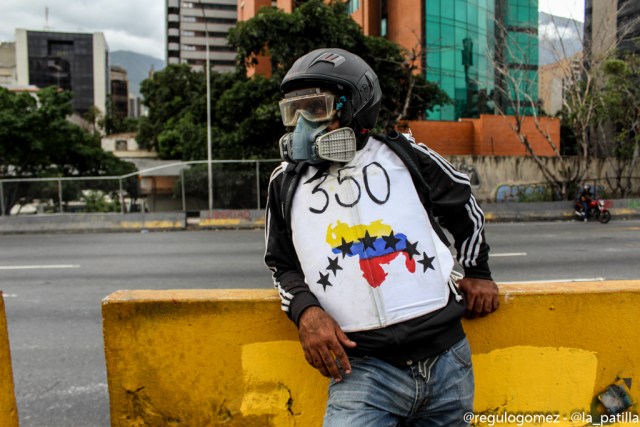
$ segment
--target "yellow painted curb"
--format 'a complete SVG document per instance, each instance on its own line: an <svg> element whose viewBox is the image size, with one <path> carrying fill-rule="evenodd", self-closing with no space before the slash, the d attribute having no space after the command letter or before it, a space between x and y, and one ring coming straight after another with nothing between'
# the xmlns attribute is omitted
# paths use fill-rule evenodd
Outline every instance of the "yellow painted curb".
<svg viewBox="0 0 640 427"><path fill-rule="evenodd" d="M157 221L121 221L120 226L125 229L181 229L185 227L181 221L159 220Z"/></svg>
<svg viewBox="0 0 640 427"><path fill-rule="evenodd" d="M7 427L16 427L19 425L18 416L14 390L9 341L4 301L0 290L0 426Z"/></svg>

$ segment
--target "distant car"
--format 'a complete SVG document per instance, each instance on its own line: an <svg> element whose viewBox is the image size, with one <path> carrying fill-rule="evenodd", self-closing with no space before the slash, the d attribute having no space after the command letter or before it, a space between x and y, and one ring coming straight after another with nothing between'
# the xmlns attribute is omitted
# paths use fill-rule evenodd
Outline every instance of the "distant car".
<svg viewBox="0 0 640 427"><path fill-rule="evenodd" d="M9 214L13 216L18 215L29 215L38 213L38 206L33 203L27 203L25 204L17 204L12 207Z"/></svg>

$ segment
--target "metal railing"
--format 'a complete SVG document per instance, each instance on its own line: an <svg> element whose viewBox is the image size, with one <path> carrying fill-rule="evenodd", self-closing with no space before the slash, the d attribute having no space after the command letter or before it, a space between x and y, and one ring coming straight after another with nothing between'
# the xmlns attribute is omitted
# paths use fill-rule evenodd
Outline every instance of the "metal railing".
<svg viewBox="0 0 640 427"><path fill-rule="evenodd" d="M53 206L59 214L71 211L69 202L79 202L83 191L92 190L101 191L104 195L115 194L120 213L127 213L125 199L128 198L131 204L133 199L163 196L165 199L170 196L173 201L180 196L182 211L188 211L188 198L201 199L202 195L196 187L204 181L208 180L207 176L197 176L197 166L209 164L207 160L170 163L141 170L120 176L62 177L40 178L0 178L0 215L10 214L7 208L16 205L18 200L25 202L32 200L58 201ZM266 190L270 173L280 160L275 158L262 160L212 160L210 164L217 167L216 175L212 180L216 186L218 196L242 198L244 208L249 208L247 199L248 193L255 195L254 201L256 209L261 209L266 203ZM144 188L145 181L165 180L165 187L160 194L154 184L150 188ZM217 208L235 208L227 201L219 200ZM171 194L166 186L173 183ZM27 184L22 190L18 188L20 184ZM194 172L195 177L188 177L189 172ZM51 206L40 202L40 206ZM248 170L245 165L252 166ZM236 191L236 195L228 193ZM181 210L179 209L162 209L166 210ZM209 209L203 206L203 210Z"/></svg>

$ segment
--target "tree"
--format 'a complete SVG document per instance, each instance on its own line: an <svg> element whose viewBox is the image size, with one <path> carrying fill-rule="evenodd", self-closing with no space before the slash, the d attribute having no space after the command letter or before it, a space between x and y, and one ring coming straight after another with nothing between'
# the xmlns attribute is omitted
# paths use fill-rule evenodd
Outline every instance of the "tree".
<svg viewBox="0 0 640 427"><path fill-rule="evenodd" d="M99 137L89 133L66 119L72 112L70 93L59 91L55 86L38 91L37 98L26 93L13 93L0 87L0 176L35 177L46 175L73 176L107 175L128 173L132 170L129 163L121 161L111 154L105 152L101 149Z"/></svg>
<svg viewBox="0 0 640 427"><path fill-rule="evenodd" d="M60 91L53 86L39 91L35 97L27 93L14 93L0 87L0 177L39 177L121 175L134 171L135 167L130 163L121 161L112 154L102 150L99 137L68 121L67 117L72 114L71 93ZM9 211L15 200L15 192L5 192L6 201L5 208Z"/></svg>
<svg viewBox="0 0 640 427"><path fill-rule="evenodd" d="M422 118L427 111L450 100L448 96L434 84L427 81L424 73L418 73L418 58L414 52L408 52L389 40L380 37L364 36L360 27L349 16L344 2L336 1L326 4L320 0L310 0L288 14L269 7L263 8L254 18L240 23L230 31L229 43L237 49L239 67L252 68L265 57L271 62L272 80L280 81L296 59L314 49L325 47L335 47L358 53L377 73L383 95L379 127L384 128L390 127L400 120Z"/></svg>
<svg viewBox="0 0 640 427"><path fill-rule="evenodd" d="M640 54L628 53L608 60L603 65L603 71L606 78L602 93L602 102L599 114L604 119L613 124L616 131L610 147L615 160L614 177L608 177L610 187L614 189L618 197L624 197L632 191L632 185L631 176L637 163L640 149Z"/></svg>
<svg viewBox="0 0 640 427"><path fill-rule="evenodd" d="M103 119L98 122L98 126L102 128L107 135L126 132L135 132L138 127L138 121L136 118L126 117L122 117L115 112L113 100L111 95L107 96L106 109Z"/></svg>
<svg viewBox="0 0 640 427"><path fill-rule="evenodd" d="M535 161L546 180L556 193L564 199L574 199L576 188L586 179L593 157L598 153L594 129L602 128L604 123L610 119L604 93L608 84L606 69L607 62L615 57L617 45L638 21L638 18L618 28L617 36L610 39L611 46L594 51L590 49L585 53L569 58L566 53L569 49L562 37L563 31L554 21L558 50L555 55L562 63L563 96L560 117L564 126L569 129L575 141L576 153L574 157L563 156L539 120L540 111L538 103L531 94L536 93L537 87L526 65L518 65L527 61L509 61L508 58L527 58L527 46L513 43L501 43L506 49L495 63L496 75L504 84L496 88L500 102L495 103L497 112L514 117L512 129L528 153ZM554 152L558 167L553 167L538 156L522 128L523 120L530 115L536 126L537 130ZM501 23L496 22L497 30L502 39L506 39L508 31ZM595 34L601 34L603 28L594 28ZM574 34L582 33L579 29L575 28ZM614 7L612 11L621 12Z"/></svg>
<svg viewBox="0 0 640 427"><path fill-rule="evenodd" d="M203 95L205 91L205 80L203 74L195 71L185 64L179 65L170 65L150 78L143 81L140 90L143 97L143 102L149 109L149 115L140 118L137 139L140 146L157 150L161 158L166 158L190 160L189 156L184 156L179 137L175 130L176 124L180 122L183 128L190 121L197 123L206 122L206 110Z"/></svg>
<svg viewBox="0 0 640 427"><path fill-rule="evenodd" d="M212 153L214 158L226 159L274 158L279 156L277 142L284 131L277 102L282 95L279 89L280 82L295 59L314 49L327 46L343 48L357 53L372 66L378 75L383 95L379 128L391 126L401 119L421 118L427 110L448 100L447 95L416 72L415 61L408 61L405 53L394 43L380 37L365 37L360 28L347 13L343 2L334 2L328 5L319 0L313 0L303 3L290 14L266 6L252 19L239 23L229 34L229 44L238 51L235 73L211 73L211 101ZM160 157L170 159L197 160L206 158L206 118L205 79L203 73L194 71L186 65L171 65L143 82L141 91L150 110L149 118L141 118L138 139L140 143L158 150ZM267 55L273 73L269 77L258 75L251 78L247 77L247 70L266 58L260 55Z"/></svg>

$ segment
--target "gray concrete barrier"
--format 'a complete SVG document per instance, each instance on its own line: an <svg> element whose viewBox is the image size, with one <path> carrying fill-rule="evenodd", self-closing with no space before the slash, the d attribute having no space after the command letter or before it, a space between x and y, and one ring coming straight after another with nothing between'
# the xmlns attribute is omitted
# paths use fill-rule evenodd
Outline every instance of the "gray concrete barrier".
<svg viewBox="0 0 640 427"><path fill-rule="evenodd" d="M186 212L159 212L157 213L135 213L123 215L118 213L96 214L66 214L19 216L0 216L0 233L74 232L91 231L95 232L114 231L169 230L181 230L187 227ZM520 203L515 202L497 203L482 203L481 206L485 214L487 222L510 222L571 220L576 218L573 207L573 202L563 201L558 202ZM198 219L194 218L193 225L201 229L248 228L264 228L264 210L250 209L224 210L201 211ZM610 209L614 220L640 218L640 199L614 199Z"/></svg>
<svg viewBox="0 0 640 427"><path fill-rule="evenodd" d="M124 215L117 213L54 214L50 215L6 216L0 217L0 233L17 233L86 232L127 231L156 230L177 230L186 228L186 214L182 212L160 213L133 213Z"/></svg>
<svg viewBox="0 0 640 427"><path fill-rule="evenodd" d="M566 201L556 202L520 203L515 202L497 203L485 203L480 205L488 222L553 221L558 220L571 220L577 218L574 212L574 202ZM612 205L610 209L612 216L612 220L640 218L640 199L616 199L611 201Z"/></svg>

